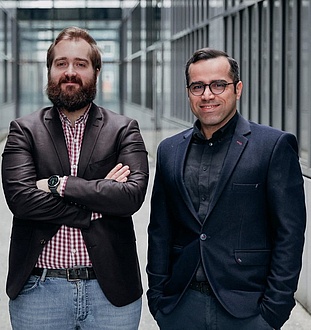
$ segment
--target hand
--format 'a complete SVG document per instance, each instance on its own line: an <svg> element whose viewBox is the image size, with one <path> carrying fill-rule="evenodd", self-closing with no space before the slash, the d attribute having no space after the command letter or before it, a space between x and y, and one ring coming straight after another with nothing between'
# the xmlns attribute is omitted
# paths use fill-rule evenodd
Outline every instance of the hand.
<svg viewBox="0 0 311 330"><path fill-rule="evenodd" d="M129 167L128 165L124 165L124 167L122 163L119 163L109 172L105 178L106 179L110 179L115 180L118 182L126 182L127 180L127 178L130 173Z"/></svg>
<svg viewBox="0 0 311 330"><path fill-rule="evenodd" d="M50 192L49 188L48 187L48 179L42 179L40 180L39 180L36 182L37 188L46 192Z"/></svg>

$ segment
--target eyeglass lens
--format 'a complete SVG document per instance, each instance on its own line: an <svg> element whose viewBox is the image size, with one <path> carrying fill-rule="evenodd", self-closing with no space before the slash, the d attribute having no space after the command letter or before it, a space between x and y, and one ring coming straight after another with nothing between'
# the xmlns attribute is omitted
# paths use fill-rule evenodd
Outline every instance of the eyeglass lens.
<svg viewBox="0 0 311 330"><path fill-rule="evenodd" d="M219 94L223 93L228 83L223 81L215 81L210 84L196 83L191 84L189 88L191 93L194 95L198 96L203 95L204 91L205 93L206 86L208 86L210 90L213 94Z"/></svg>

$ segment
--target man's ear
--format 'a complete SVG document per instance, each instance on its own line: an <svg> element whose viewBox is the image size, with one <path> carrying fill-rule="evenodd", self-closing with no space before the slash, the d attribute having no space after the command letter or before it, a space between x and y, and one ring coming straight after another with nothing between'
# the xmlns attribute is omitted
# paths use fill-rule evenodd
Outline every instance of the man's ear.
<svg viewBox="0 0 311 330"><path fill-rule="evenodd" d="M236 99L239 100L241 96L243 87L243 85L242 81L239 81L236 85L236 92L237 96L236 94Z"/></svg>

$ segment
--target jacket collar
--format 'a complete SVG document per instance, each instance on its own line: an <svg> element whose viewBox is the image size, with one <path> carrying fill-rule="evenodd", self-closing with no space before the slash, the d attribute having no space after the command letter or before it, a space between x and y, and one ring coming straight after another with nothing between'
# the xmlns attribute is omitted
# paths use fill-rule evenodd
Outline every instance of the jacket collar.
<svg viewBox="0 0 311 330"><path fill-rule="evenodd" d="M82 176L86 169L101 129L104 122L104 115L96 105L93 102L89 111L89 116L87 120L83 141L80 153L79 161L78 176ZM58 111L55 107L51 107L46 110L44 117L44 122L47 129L49 133L60 163L64 173L58 173L61 175L70 175L70 165L69 161L67 148L64 136L61 122Z"/></svg>
<svg viewBox="0 0 311 330"><path fill-rule="evenodd" d="M217 187L212 201L205 219L206 220L216 204L231 175L245 148L248 142L247 136L251 133L250 123L237 112L237 121L236 126L228 151ZM181 164L185 165L186 154L192 137L193 129L189 129L183 135L183 139L177 147L175 162L175 169L176 181L182 196L189 209L200 224L202 224L197 217L195 210L185 187L183 178L184 168Z"/></svg>

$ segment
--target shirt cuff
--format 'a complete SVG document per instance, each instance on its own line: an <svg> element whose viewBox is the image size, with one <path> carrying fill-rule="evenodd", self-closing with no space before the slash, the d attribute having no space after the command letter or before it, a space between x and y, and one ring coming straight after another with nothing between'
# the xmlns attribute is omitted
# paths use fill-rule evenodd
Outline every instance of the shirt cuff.
<svg viewBox="0 0 311 330"><path fill-rule="evenodd" d="M94 212L92 212L91 219L91 221L96 220L102 218L102 214Z"/></svg>
<svg viewBox="0 0 311 330"><path fill-rule="evenodd" d="M64 197L65 193L66 183L67 185L68 176L65 176L61 178L60 181L60 190L59 195L62 197Z"/></svg>

